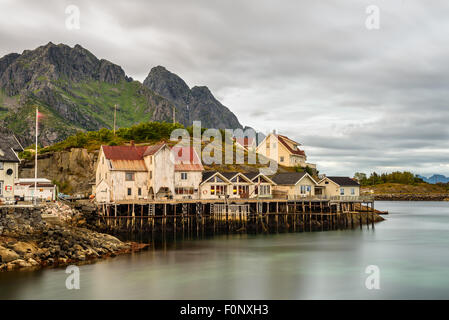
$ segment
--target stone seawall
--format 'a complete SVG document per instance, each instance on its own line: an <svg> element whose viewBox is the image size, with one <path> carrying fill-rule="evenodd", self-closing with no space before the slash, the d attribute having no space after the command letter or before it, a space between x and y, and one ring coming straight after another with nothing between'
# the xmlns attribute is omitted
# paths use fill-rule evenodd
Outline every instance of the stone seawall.
<svg viewBox="0 0 449 320"><path fill-rule="evenodd" d="M67 206L56 204L50 204L45 206L35 208L29 207L0 207L0 271L6 271L24 268L39 268L45 266L60 266L103 258L141 249L134 244L123 242L113 236L97 232L84 228L70 225L71 216L76 216L77 212Z"/></svg>

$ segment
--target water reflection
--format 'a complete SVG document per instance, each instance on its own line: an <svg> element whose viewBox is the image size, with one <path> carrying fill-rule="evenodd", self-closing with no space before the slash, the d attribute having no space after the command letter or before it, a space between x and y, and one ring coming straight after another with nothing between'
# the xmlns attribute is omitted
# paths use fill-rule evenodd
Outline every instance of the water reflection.
<svg viewBox="0 0 449 320"><path fill-rule="evenodd" d="M288 234L219 236L209 239L159 242L147 251L127 256L121 256L91 265L81 266L81 290L66 290L65 285L66 275L63 268L33 272L0 273L0 298L5 299L349 299L361 299L449 298L449 280L447 276L449 265L447 250L449 246L449 203L378 202L377 207L391 212L388 221L376 225L374 230L370 229ZM365 268L369 265L378 265L381 271L381 290L366 290L365 285Z"/></svg>

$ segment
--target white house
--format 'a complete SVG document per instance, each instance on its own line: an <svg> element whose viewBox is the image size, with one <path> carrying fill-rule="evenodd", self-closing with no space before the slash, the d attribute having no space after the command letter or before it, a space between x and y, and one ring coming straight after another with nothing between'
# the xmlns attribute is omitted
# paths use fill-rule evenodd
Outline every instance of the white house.
<svg viewBox="0 0 449 320"><path fill-rule="evenodd" d="M112 202L128 200L144 200L177 198L175 199L192 198L199 198L199 186L202 180L202 173L204 169L198 156L192 147L175 147L171 149L165 142L150 146L114 146L102 146L99 154L96 173L95 194L97 202Z"/></svg>
<svg viewBox="0 0 449 320"><path fill-rule="evenodd" d="M199 187L202 180L202 175L204 168L198 155L193 147L186 147L174 146L172 150L175 166L174 164L175 175L174 179L175 183L175 199L199 199L200 197Z"/></svg>
<svg viewBox="0 0 449 320"><path fill-rule="evenodd" d="M18 156L19 151L20 152L24 150L20 143L14 135L10 132L2 128L0 131L0 202L14 202L14 196L15 180L18 179L18 175L20 160Z"/></svg>

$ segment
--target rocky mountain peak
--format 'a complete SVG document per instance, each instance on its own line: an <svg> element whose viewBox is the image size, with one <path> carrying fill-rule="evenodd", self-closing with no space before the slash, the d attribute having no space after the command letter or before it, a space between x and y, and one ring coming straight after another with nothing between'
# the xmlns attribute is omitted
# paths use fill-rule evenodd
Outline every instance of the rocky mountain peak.
<svg viewBox="0 0 449 320"><path fill-rule="evenodd" d="M184 109L186 105L190 102L191 98L190 89L183 79L182 79L177 75L169 71L163 66L157 66L152 68L146 79L144 80L143 84L150 89L156 92L169 100L173 102L178 109Z"/></svg>
<svg viewBox="0 0 449 320"><path fill-rule="evenodd" d="M177 112L176 116L178 121L186 126L190 126L193 121L200 120L204 127L215 128L243 128L236 116L226 107L221 104L213 95L207 86L196 86L190 89L183 79L177 75L167 70L166 67L158 66L151 69L149 74L143 84L150 89L169 100L176 106Z"/></svg>

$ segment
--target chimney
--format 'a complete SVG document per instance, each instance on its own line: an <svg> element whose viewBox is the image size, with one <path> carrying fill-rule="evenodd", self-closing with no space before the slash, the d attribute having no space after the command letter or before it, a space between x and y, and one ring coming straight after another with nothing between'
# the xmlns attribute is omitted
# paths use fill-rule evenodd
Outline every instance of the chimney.
<svg viewBox="0 0 449 320"><path fill-rule="evenodd" d="M131 140L130 143L131 146L134 146L135 144L134 140Z"/></svg>

